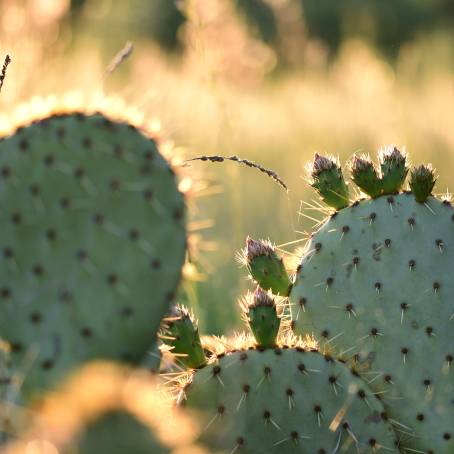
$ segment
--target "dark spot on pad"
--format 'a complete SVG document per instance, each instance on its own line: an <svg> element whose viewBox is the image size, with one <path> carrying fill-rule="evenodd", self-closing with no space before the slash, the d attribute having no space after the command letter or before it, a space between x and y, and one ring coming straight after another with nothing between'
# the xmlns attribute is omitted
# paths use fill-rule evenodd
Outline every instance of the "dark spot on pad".
<svg viewBox="0 0 454 454"><path fill-rule="evenodd" d="M91 329L87 327L83 327L81 330L81 336L85 338L91 338L93 333Z"/></svg>
<svg viewBox="0 0 454 454"><path fill-rule="evenodd" d="M162 267L161 262L159 259L152 259L150 263L151 268L154 270L158 270Z"/></svg>
<svg viewBox="0 0 454 454"><path fill-rule="evenodd" d="M109 182L109 186L112 191L115 191L119 189L120 185L119 181L117 179L113 179Z"/></svg>
<svg viewBox="0 0 454 454"><path fill-rule="evenodd" d="M54 161L54 156L51 154L49 154L45 156L44 160L44 164L49 167L53 165Z"/></svg>
<svg viewBox="0 0 454 454"><path fill-rule="evenodd" d="M30 322L34 324L37 324L41 322L42 320L42 315L38 312L34 312L30 314Z"/></svg>
<svg viewBox="0 0 454 454"><path fill-rule="evenodd" d="M7 166L3 166L1 170L1 174L4 179L8 179L11 174L11 171L9 167Z"/></svg>
<svg viewBox="0 0 454 454"><path fill-rule="evenodd" d="M72 300L72 294L67 290L63 290L60 294L59 299L60 297L60 302L64 303L65 304L70 303Z"/></svg>
<svg viewBox="0 0 454 454"><path fill-rule="evenodd" d="M26 139L22 139L19 143L19 149L24 152L28 150L29 148L29 143ZM17 130L16 132L18 132Z"/></svg>
<svg viewBox="0 0 454 454"><path fill-rule="evenodd" d="M121 311L121 315L127 318L131 316L133 313L133 309L130 307L124 307Z"/></svg>
<svg viewBox="0 0 454 454"><path fill-rule="evenodd" d="M153 195L153 193L151 189L145 189L143 193L144 198L148 201L152 199Z"/></svg>
<svg viewBox="0 0 454 454"><path fill-rule="evenodd" d="M82 178L84 175L84 169L80 167L77 167L74 172L74 176L78 179Z"/></svg>
<svg viewBox="0 0 454 454"><path fill-rule="evenodd" d="M318 254L322 248L322 244L320 243L316 243L314 247L315 247L315 250Z"/></svg>
<svg viewBox="0 0 454 454"><path fill-rule="evenodd" d="M55 230L51 228L48 228L46 232L46 236L49 241L53 241L56 240L57 236L57 234Z"/></svg>
<svg viewBox="0 0 454 454"><path fill-rule="evenodd" d="M117 284L118 278L116 274L112 273L107 276L107 281L109 285L113 286Z"/></svg>
<svg viewBox="0 0 454 454"><path fill-rule="evenodd" d="M85 250L81 249L76 253L76 255L78 260L82 261L86 260L87 256L87 252Z"/></svg>
<svg viewBox="0 0 454 454"><path fill-rule="evenodd" d="M35 264L33 267L33 274L37 276L40 276L44 274L44 269L42 265L40 264Z"/></svg>
<svg viewBox="0 0 454 454"><path fill-rule="evenodd" d="M18 353L22 351L23 349L22 344L18 343L12 343L10 344L11 352L16 353Z"/></svg>
<svg viewBox="0 0 454 454"><path fill-rule="evenodd" d="M82 142L83 147L88 148L90 148L92 146L92 142L90 138L89 137L85 137Z"/></svg>
<svg viewBox="0 0 454 454"><path fill-rule="evenodd" d="M70 201L68 197L62 197L60 200L60 206L64 209L70 208L69 207L70 205Z"/></svg>
<svg viewBox="0 0 454 454"><path fill-rule="evenodd" d="M97 225L102 225L104 221L104 217L103 215L99 213L95 213L93 217L93 222Z"/></svg>
<svg viewBox="0 0 454 454"><path fill-rule="evenodd" d="M11 295L11 290L7 287L1 287L0 290L0 296L2 299L6 299L10 297Z"/></svg>
<svg viewBox="0 0 454 454"><path fill-rule="evenodd" d="M47 359L48 360L44 360L41 364L42 369L45 370L50 370L53 366L53 362L51 360Z"/></svg>

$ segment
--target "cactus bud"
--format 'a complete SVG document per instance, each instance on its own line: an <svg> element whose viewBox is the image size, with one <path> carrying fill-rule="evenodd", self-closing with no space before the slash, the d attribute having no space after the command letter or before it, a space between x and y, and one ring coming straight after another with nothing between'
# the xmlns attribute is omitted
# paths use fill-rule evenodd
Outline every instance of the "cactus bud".
<svg viewBox="0 0 454 454"><path fill-rule="evenodd" d="M284 266L283 259L278 256L273 245L269 241L261 240L257 240L247 237L246 242L246 246L243 252L247 267L252 278L265 290L270 290L277 295L286 296L290 293L291 283L290 278Z"/></svg>
<svg viewBox="0 0 454 454"><path fill-rule="evenodd" d="M202 367L206 364L206 359L198 331L197 324L192 315L186 307L178 305L172 308L171 312L168 317L164 319L161 332L160 337L164 343L172 348L171 352L177 358L178 362L189 368L195 369Z"/></svg>
<svg viewBox="0 0 454 454"><path fill-rule="evenodd" d="M260 347L269 348L274 347L280 326L280 319L278 316L274 299L270 294L259 287L256 290L253 294L248 294L242 305L246 319L255 338L257 343Z"/></svg>
<svg viewBox="0 0 454 454"><path fill-rule="evenodd" d="M406 164L406 154L401 152L394 145L386 148L379 153L379 158L380 162L382 186L383 194L393 194L398 192L403 185L408 172L408 168Z"/></svg>
<svg viewBox="0 0 454 454"><path fill-rule="evenodd" d="M427 199L431 193L436 181L435 173L431 165L421 165L417 167L412 169L410 173L410 180L409 184L412 191L417 202L422 203L426 202Z"/></svg>
<svg viewBox="0 0 454 454"><path fill-rule="evenodd" d="M365 193L371 197L374 198L378 197L382 191L382 183L375 167L369 157L364 155L362 156L354 155L354 156L350 164L350 168L352 176L352 179L357 186Z"/></svg>
<svg viewBox="0 0 454 454"><path fill-rule="evenodd" d="M315 154L314 161L310 169L310 173L313 181L311 185L315 188L325 203L330 206L338 210L347 206L349 202L349 194L348 187L344 179L341 168L334 158L328 158Z"/></svg>

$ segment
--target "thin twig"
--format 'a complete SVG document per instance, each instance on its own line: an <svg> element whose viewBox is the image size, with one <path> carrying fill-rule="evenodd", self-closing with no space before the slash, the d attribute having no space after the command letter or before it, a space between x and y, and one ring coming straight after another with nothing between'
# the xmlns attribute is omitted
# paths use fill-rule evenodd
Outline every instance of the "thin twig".
<svg viewBox="0 0 454 454"><path fill-rule="evenodd" d="M286 183L281 179L277 173L258 164L252 161L245 159L240 158L234 155L229 157L221 156L202 156L193 158L185 161L185 162L196 161L196 160L203 161L209 161L215 163L219 163L223 162L227 160L237 162L245 165L249 167L257 169L261 172L272 178L274 180L282 187L286 190L288 190Z"/></svg>
<svg viewBox="0 0 454 454"><path fill-rule="evenodd" d="M106 68L103 79L104 79L115 71L132 53L134 49L133 43L129 40L124 46L115 56Z"/></svg>
<svg viewBox="0 0 454 454"><path fill-rule="evenodd" d="M6 76L7 67L11 62L12 61L9 55L7 54L4 61L0 76L0 93L3 86L4 80Z"/></svg>

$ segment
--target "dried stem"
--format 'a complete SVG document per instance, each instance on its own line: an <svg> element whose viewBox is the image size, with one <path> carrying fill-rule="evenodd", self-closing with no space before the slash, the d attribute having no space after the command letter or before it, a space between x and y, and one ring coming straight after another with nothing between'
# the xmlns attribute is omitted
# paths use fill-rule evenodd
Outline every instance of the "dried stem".
<svg viewBox="0 0 454 454"><path fill-rule="evenodd" d="M9 55L7 54L4 61L0 76L0 93L6 76L7 67L11 62L12 61Z"/></svg>
<svg viewBox="0 0 454 454"><path fill-rule="evenodd" d="M277 173L258 164L252 161L245 159L240 158L234 155L229 157L221 156L202 156L193 158L184 162L197 161L195 160L203 161L207 161L220 163L226 161L226 160L240 163L252 168L258 169L261 172L272 178L274 180L282 187L286 190L288 190L286 183L281 179Z"/></svg>
<svg viewBox="0 0 454 454"><path fill-rule="evenodd" d="M105 78L114 72L132 53L134 48L132 41L128 41L125 45L115 56L109 64L106 69L104 74L104 78Z"/></svg>

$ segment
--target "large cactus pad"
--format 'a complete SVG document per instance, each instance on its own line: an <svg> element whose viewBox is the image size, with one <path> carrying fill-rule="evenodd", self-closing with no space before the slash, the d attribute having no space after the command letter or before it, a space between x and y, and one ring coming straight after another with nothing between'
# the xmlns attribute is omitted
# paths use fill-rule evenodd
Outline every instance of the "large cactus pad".
<svg viewBox="0 0 454 454"><path fill-rule="evenodd" d="M160 320L173 297L179 279L185 251L184 201L176 186L172 169L159 153L155 141L130 125L112 121L101 114L89 115L75 113L52 116L22 128L0 141L0 253L0 336L10 344L14 369L25 374L25 392L50 386L69 369L82 362L96 358L117 359L138 363L152 345Z"/></svg>
<svg viewBox="0 0 454 454"><path fill-rule="evenodd" d="M311 453L326 454L335 452L354 453L395 452L395 436L381 403L371 392L366 384L352 374L347 366L317 352L297 348L237 351L219 357L204 368L195 372L190 383L182 392L188 407L205 411L206 426L202 436L211 448L228 452L255 453Z"/></svg>
<svg viewBox="0 0 454 454"><path fill-rule="evenodd" d="M293 323L297 333L314 333L321 345L326 344L344 358L353 360L374 391L380 392L389 414L398 424L402 446L409 451L440 454L454 452L454 373L451 366L454 355L454 211L450 203L430 196L425 203L417 203L412 193L408 193L362 201L340 211L327 220L310 241L307 252L303 257L291 295Z"/></svg>

